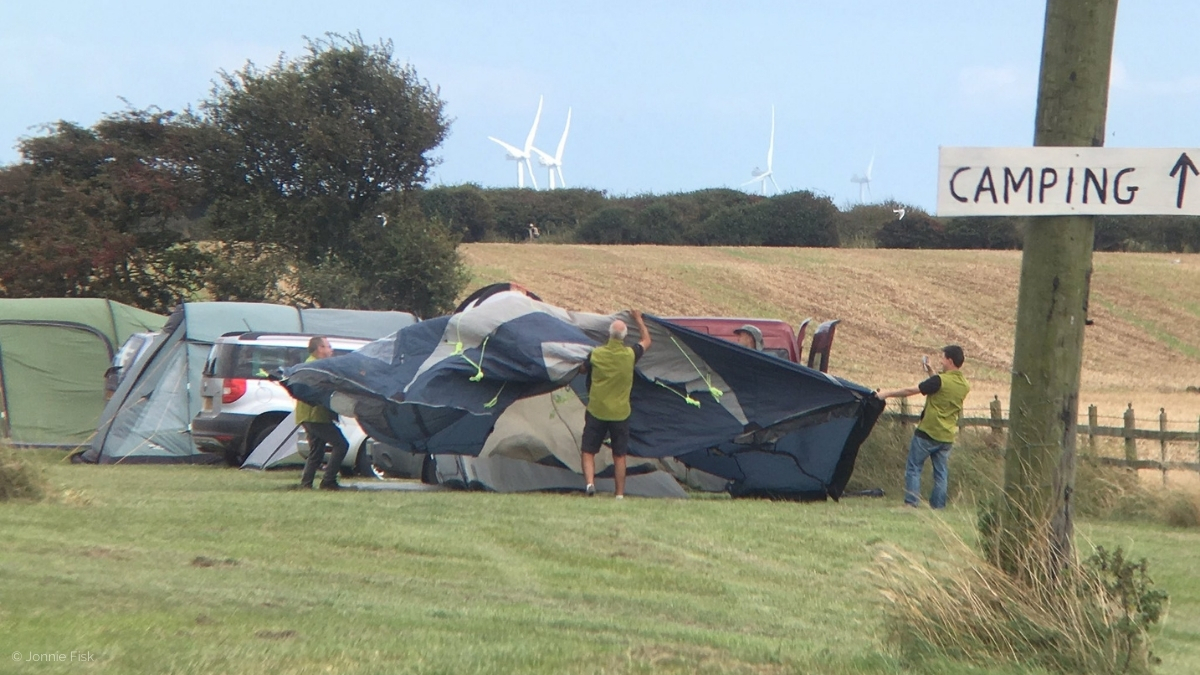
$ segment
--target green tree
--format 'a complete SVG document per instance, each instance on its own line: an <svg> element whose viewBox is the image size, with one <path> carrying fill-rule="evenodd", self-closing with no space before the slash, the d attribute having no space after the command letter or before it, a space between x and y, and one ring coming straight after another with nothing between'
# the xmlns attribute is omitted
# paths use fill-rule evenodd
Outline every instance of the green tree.
<svg viewBox="0 0 1200 675"><path fill-rule="evenodd" d="M797 191L776 196L756 204L752 209L752 220L761 244L765 246L792 246L837 247L839 243L837 224L839 212L830 198L818 196L808 191Z"/></svg>
<svg viewBox="0 0 1200 675"><path fill-rule="evenodd" d="M706 235L701 225L715 213L725 208L756 203L762 200L762 197L750 195L742 191L724 188L718 188L668 195L663 198L677 215L681 225L681 244L704 244Z"/></svg>
<svg viewBox="0 0 1200 675"><path fill-rule="evenodd" d="M297 274L295 302L303 304L310 299L322 299L322 304L378 310L404 308L426 318L452 312L456 298L470 277L455 251L459 239L438 223L427 220L417 207L409 205L400 197L381 205L386 219L367 217L355 223L348 235L354 254L326 258L315 263L302 265Z"/></svg>
<svg viewBox="0 0 1200 675"><path fill-rule="evenodd" d="M413 67L396 62L391 42L368 45L357 35L346 37L330 35L325 40L310 40L302 57L289 61L282 58L264 71L250 64L235 73L222 73L209 99L202 104L200 121L211 130L213 145L201 162L206 183L215 197L208 212L213 226L236 259L288 275L289 283L220 264L212 282L218 297L287 298L296 303L375 309L404 309L428 316L448 309L466 280L456 247L457 239L441 222L426 219L413 192L422 184L435 161L430 154L446 136L448 124L437 90L418 77Z"/></svg>
<svg viewBox="0 0 1200 675"><path fill-rule="evenodd" d="M1004 249L1013 250L1021 248L1020 219L1011 217L961 217L949 219L945 222L946 247L957 249Z"/></svg>
<svg viewBox="0 0 1200 675"><path fill-rule="evenodd" d="M632 210L624 207L612 206L603 209L593 214L583 221L577 231L577 237L582 243L597 244L618 244L627 243L629 239L629 233L633 225L634 216Z"/></svg>
<svg viewBox="0 0 1200 675"><path fill-rule="evenodd" d="M876 245L876 237L883 226L897 219L897 210L903 209L906 217L919 215L928 216L924 209L892 200L881 203L856 203L847 210L840 213L838 227L840 242L846 247L870 247Z"/></svg>
<svg viewBox="0 0 1200 675"><path fill-rule="evenodd" d="M878 230L875 236L876 245L880 248L899 249L941 249L948 248L948 243L945 225L937 218L921 213L910 215L906 213L903 219L894 218Z"/></svg>
<svg viewBox="0 0 1200 675"><path fill-rule="evenodd" d="M830 199L805 191L799 191L720 210L708 218L700 227L704 243L718 245L768 246L838 246L838 211Z"/></svg>
<svg viewBox="0 0 1200 675"><path fill-rule="evenodd" d="M105 117L90 129L62 121L48 128L48 133L20 142L21 162L0 169L0 293L8 297L105 297L155 311L164 311L198 291L211 258L187 240L187 222L204 198L204 187L191 167L203 143L204 132L170 112L132 109Z"/></svg>
<svg viewBox="0 0 1200 675"><path fill-rule="evenodd" d="M692 242L698 245L731 245L736 246L761 245L760 241L748 225L754 205L749 203L730 206L715 211L692 229L691 234Z"/></svg>
<svg viewBox="0 0 1200 675"><path fill-rule="evenodd" d="M410 190L423 183L434 161L429 155L448 133L442 102L433 86L419 79L413 67L396 63L391 42L366 45L358 35L347 37L331 35L323 40L309 40L304 55L290 62L282 58L264 71L250 64L233 73L223 72L211 95L201 106L204 122L216 130L214 147L205 160L206 180L218 196L211 210L213 225L225 238L283 244L310 264L343 253L356 222L378 215L380 201L389 194Z"/></svg>
<svg viewBox="0 0 1200 675"><path fill-rule="evenodd" d="M455 233L465 242L473 242L482 241L492 236L496 229L495 211L481 188L476 185L469 184L457 186L432 188L420 192L420 206L426 218L439 220Z"/></svg>
<svg viewBox="0 0 1200 675"><path fill-rule="evenodd" d="M492 204L496 214L496 238L501 240L520 241L528 237L528 225L533 222L544 235L566 233L576 229L585 219L609 205L603 193L595 190L585 189L562 189L543 191L523 189L494 189L487 191L486 196Z"/></svg>
<svg viewBox="0 0 1200 675"><path fill-rule="evenodd" d="M667 199L660 199L644 209L634 217L629 234L629 243L636 244L650 244L669 245L681 243L684 227L682 219Z"/></svg>

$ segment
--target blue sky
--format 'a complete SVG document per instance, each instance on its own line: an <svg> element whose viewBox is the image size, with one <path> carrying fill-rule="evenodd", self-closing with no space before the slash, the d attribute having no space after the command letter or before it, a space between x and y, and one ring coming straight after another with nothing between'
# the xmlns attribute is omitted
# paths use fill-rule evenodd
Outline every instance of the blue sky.
<svg viewBox="0 0 1200 675"><path fill-rule="evenodd" d="M302 52L303 36L360 31L368 42L391 38L397 55L440 89L453 122L433 182L514 186L515 169L489 135L520 145L531 125L540 94L546 101L536 144L553 153L569 106L574 109L563 169L568 186L600 188L614 194L658 193L738 185L765 163L772 105L776 106L775 177L784 189L808 189L831 196L841 207L858 200L858 186L849 181L875 155L871 199L893 198L933 210L936 193L937 148L941 145L1024 146L1031 144L1045 3L1030 1L869 1L765 3L725 2L568 2L558 3L325 1L172 3L132 1L117 3L0 0L0 163L17 162L16 141L44 123L62 119L88 125L125 104L181 109L204 98L218 69L237 69L248 59L261 64ZM1119 9L1108 123L1108 145L1128 147L1200 147L1200 10L1193 0L1125 0Z"/></svg>

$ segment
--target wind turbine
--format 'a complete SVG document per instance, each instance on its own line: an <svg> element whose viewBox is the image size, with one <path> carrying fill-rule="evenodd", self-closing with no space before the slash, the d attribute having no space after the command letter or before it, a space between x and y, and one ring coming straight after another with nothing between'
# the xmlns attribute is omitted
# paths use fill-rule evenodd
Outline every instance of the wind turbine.
<svg viewBox="0 0 1200 675"><path fill-rule="evenodd" d="M524 188L524 171L527 170L535 190L538 186L533 171L531 161L531 151L542 111L543 97L539 95L539 102L537 112L532 126L527 137L523 148L517 148L499 139L489 135L488 139L502 146L507 152L507 159L517 161L518 183L519 188Z"/></svg>
<svg viewBox="0 0 1200 675"><path fill-rule="evenodd" d="M852 175L851 182L859 184L860 188L860 203L864 201L864 189L867 196L870 195L871 174L874 160L874 153L870 160L864 176L856 175Z"/></svg>
<svg viewBox="0 0 1200 675"><path fill-rule="evenodd" d="M568 112L564 131L557 147L555 155L551 156L545 152L535 147L531 147L531 150L539 156L539 163L543 166L547 167L549 184L549 189L555 189L555 173L557 170L558 180L558 187L565 188L565 182L562 172L562 159L566 141L568 136L570 126L571 114L571 108L568 108Z"/></svg>
<svg viewBox="0 0 1200 675"><path fill-rule="evenodd" d="M774 106L771 107L771 130L769 146L767 155L766 170L761 170L756 167L752 174L755 177L741 185L743 186L750 185L756 182L760 182L761 186L762 194L766 196L768 179L774 187L776 194L780 194L781 190L773 177L773 145L775 129L775 113Z"/></svg>

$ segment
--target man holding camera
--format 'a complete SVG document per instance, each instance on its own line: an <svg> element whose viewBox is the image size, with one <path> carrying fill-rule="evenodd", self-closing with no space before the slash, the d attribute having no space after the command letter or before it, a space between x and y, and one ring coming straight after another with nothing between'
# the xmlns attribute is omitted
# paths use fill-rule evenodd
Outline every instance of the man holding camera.
<svg viewBox="0 0 1200 675"><path fill-rule="evenodd" d="M950 344L942 349L940 368L936 374L927 356L922 359L922 367L930 377L913 387L891 390L876 390L876 396L882 400L894 397L901 398L917 394L926 395L926 403L910 444L905 477L905 505L919 507L921 474L926 458L932 461L934 483L929 503L935 510L946 506L948 475L948 458L956 436L964 401L970 390L970 385L961 371L965 358L962 347Z"/></svg>

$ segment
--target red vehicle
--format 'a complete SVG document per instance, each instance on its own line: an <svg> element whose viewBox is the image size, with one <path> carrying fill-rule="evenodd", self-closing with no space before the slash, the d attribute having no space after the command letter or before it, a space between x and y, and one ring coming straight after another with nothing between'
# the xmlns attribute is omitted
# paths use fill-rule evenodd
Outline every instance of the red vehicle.
<svg viewBox="0 0 1200 675"><path fill-rule="evenodd" d="M664 317L664 320L704 333L737 343L735 330L747 324L757 327L762 332L764 352L797 363L802 363L803 342L810 319L803 321L796 331L785 321L774 319L715 317ZM833 320L821 324L814 334L807 365L825 372L828 368L829 356L834 331L839 320Z"/></svg>

